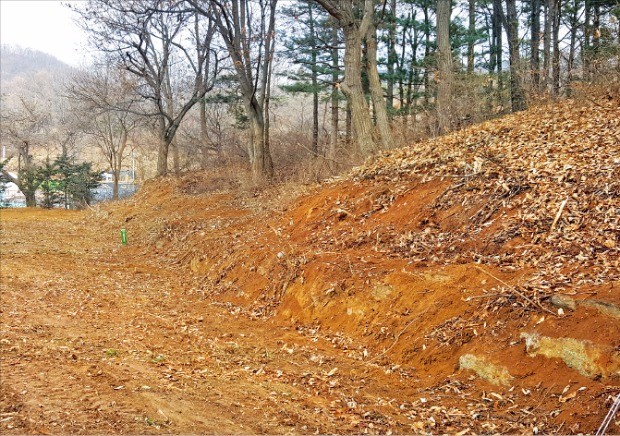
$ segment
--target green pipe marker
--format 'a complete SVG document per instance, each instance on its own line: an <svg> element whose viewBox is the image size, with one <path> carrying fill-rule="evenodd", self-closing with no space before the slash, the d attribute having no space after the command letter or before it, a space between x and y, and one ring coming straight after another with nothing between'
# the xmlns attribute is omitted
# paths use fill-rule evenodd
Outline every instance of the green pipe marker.
<svg viewBox="0 0 620 436"><path fill-rule="evenodd" d="M122 229L120 230L121 236L121 241L123 245L126 245L127 243L127 233L126 229Z"/></svg>

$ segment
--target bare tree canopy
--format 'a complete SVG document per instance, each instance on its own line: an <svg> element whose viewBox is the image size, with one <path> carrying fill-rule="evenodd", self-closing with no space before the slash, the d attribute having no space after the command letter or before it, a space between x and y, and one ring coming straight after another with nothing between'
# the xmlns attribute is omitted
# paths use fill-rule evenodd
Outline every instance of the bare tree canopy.
<svg viewBox="0 0 620 436"><path fill-rule="evenodd" d="M143 114L157 119L159 143L157 175L167 175L169 150L181 122L189 111L213 86L218 69L220 58L211 46L216 27L209 17L187 10L181 2L162 3L156 0L143 1L109 0L90 0L85 6L76 8L84 20L84 28L89 32L92 45L107 53L140 80L137 90L140 96L149 103L150 109ZM175 171L179 170L177 157L175 161Z"/></svg>

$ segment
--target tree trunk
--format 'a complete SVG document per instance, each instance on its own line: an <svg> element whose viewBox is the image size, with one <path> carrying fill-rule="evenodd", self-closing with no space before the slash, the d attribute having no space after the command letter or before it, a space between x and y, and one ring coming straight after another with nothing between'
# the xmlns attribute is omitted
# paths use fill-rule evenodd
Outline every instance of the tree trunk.
<svg viewBox="0 0 620 436"><path fill-rule="evenodd" d="M417 55L419 45L418 30L414 28L412 34L410 41L411 51L411 55L409 64L408 79L406 94L406 103L405 120L407 124L412 112L412 108L416 106L419 91L421 86L420 79L420 74L418 66ZM415 113L414 118L415 120Z"/></svg>
<svg viewBox="0 0 620 436"><path fill-rule="evenodd" d="M592 4L591 0L584 0L584 12L585 16L584 21L584 36L583 49L581 50L583 70L583 79L588 79L590 75L591 49L591 39L590 39L592 32L591 24L592 8Z"/></svg>
<svg viewBox="0 0 620 436"><path fill-rule="evenodd" d="M533 88L538 91L540 83L540 11L541 7L540 0L531 0L531 32L530 55L530 66L532 74L532 78Z"/></svg>
<svg viewBox="0 0 620 436"><path fill-rule="evenodd" d="M339 56L338 47L339 43L338 34L338 30L334 22L331 29L332 44L331 53L332 61L331 65L332 71L331 106L331 126L330 145L328 154L330 170L335 171L335 160L337 151L339 136L339 105L338 84L339 76L338 72L339 68Z"/></svg>
<svg viewBox="0 0 620 436"><path fill-rule="evenodd" d="M430 30L431 26L430 22L428 2L424 2L423 7L424 20L425 38L425 44L424 63L427 64L430 56ZM430 95L430 90L429 69L428 67L424 69L423 79L424 87L424 104L428 106Z"/></svg>
<svg viewBox="0 0 620 436"><path fill-rule="evenodd" d="M26 207L36 207L36 190L38 184L35 175L35 171L33 163L33 156L29 153L30 147L29 142L25 141L19 146L18 163L18 177L17 179L10 175L7 171L3 170L3 175L16 184L25 197Z"/></svg>
<svg viewBox="0 0 620 436"><path fill-rule="evenodd" d="M516 0L506 0L506 8L505 25L508 38L510 61L510 84L512 108L513 112L524 110L526 107L525 95L523 89L521 73L518 30L519 26L518 17L516 7Z"/></svg>
<svg viewBox="0 0 620 436"><path fill-rule="evenodd" d="M313 119L312 142L312 153L314 157L318 156L319 128L319 99L318 80L317 63L318 53L314 27L313 6L313 2L308 2L309 20L309 25L311 50L311 78L313 98Z"/></svg>
<svg viewBox="0 0 620 436"><path fill-rule="evenodd" d="M122 167L123 155L127 145L128 139L128 132L126 126L122 122L121 127L121 134L119 140L118 146L115 153L113 152L110 156L110 160L109 162L111 165L113 177L113 193L112 200L118 200L119 196L119 182L120 174ZM112 151L115 147L111 147Z"/></svg>
<svg viewBox="0 0 620 436"><path fill-rule="evenodd" d="M361 39L357 26L352 24L344 27L345 45L345 53L344 64L345 68L344 81L341 86L342 90L347 97L351 105L353 131L359 152L364 155L372 153L376 147L372 137L372 132L373 128L371 119L369 115L369 109L364 94L361 73L362 66Z"/></svg>
<svg viewBox="0 0 620 436"><path fill-rule="evenodd" d="M120 170L114 170L113 173L113 191L112 200L118 200L119 198L119 186Z"/></svg>
<svg viewBox="0 0 620 436"><path fill-rule="evenodd" d="M313 97L313 118L312 141L312 153L314 157L318 156L319 152L319 100L318 83L318 79L316 69L313 69L312 75ZM316 62L316 54L317 53L313 52L313 61Z"/></svg>
<svg viewBox="0 0 620 436"><path fill-rule="evenodd" d="M551 15L552 9L550 6L555 0L545 0L544 11L545 20L544 25L544 36L543 69L543 73L544 77L542 82L546 92L548 91L547 89L549 81L550 72L551 52L551 24L552 20Z"/></svg>
<svg viewBox="0 0 620 436"><path fill-rule="evenodd" d="M180 174L179 150L176 143L173 139L175 135L170 135L172 127L172 123L166 122L166 140L168 143L168 151L171 147L173 162L173 173L177 178ZM166 69L166 74L164 82L163 93L162 91L165 107L165 111L171 118L175 118L174 102L171 82L168 69Z"/></svg>
<svg viewBox="0 0 620 436"><path fill-rule="evenodd" d="M353 135L352 119L352 115L351 104L348 98L347 100L346 106L345 129L345 139L347 144L351 144Z"/></svg>
<svg viewBox="0 0 620 436"><path fill-rule="evenodd" d="M417 62L416 55L412 53L410 64L410 68L408 74L408 80L406 98L406 113L408 116L411 112L411 110L417 103L417 97L421 86L420 79L419 69L417 67Z"/></svg>
<svg viewBox="0 0 620 436"><path fill-rule="evenodd" d="M501 85L502 80L501 75L503 68L503 49L502 26L502 21L503 9L501 0L493 0L492 30L493 36L493 45L491 49L491 56L492 60L491 65L491 72L497 71L498 76L498 81Z"/></svg>
<svg viewBox="0 0 620 436"><path fill-rule="evenodd" d="M567 96L570 97L572 92L571 87L573 76L575 59L577 36L578 26L578 22L579 0L574 0L573 4L573 8L570 21L570 42L568 62L567 70Z"/></svg>
<svg viewBox="0 0 620 436"><path fill-rule="evenodd" d="M121 167L121 155L117 153L116 156L112 156L112 163L113 189L112 200L118 200L119 196L119 183Z"/></svg>
<svg viewBox="0 0 620 436"><path fill-rule="evenodd" d="M274 171L273 162L270 151L270 129L269 106L269 98L265 102L264 131L263 155L264 167L263 175L268 179L272 179Z"/></svg>
<svg viewBox="0 0 620 436"><path fill-rule="evenodd" d="M497 59L496 55L497 43L496 45L497 36L496 15L495 4L498 0L493 0L493 11L491 14L491 24L487 23L491 30L489 40L489 73L494 74L497 67Z"/></svg>
<svg viewBox="0 0 620 436"><path fill-rule="evenodd" d="M407 36L410 35L409 23L412 19L410 18L403 23L402 34L402 38L398 66L399 99L400 103L400 111L403 116L403 121L407 122L406 121L407 117L404 110L407 104L405 100L406 91L405 82L405 61L407 53ZM412 56L415 55L413 51Z"/></svg>
<svg viewBox="0 0 620 436"><path fill-rule="evenodd" d="M264 169L262 175L268 179L273 178L274 170L273 162L270 151L270 113L269 115L270 107L271 85L272 73L271 62L266 62L264 67L267 71L266 80L264 80L263 119L264 126L263 129L264 140L262 145L263 149L263 153ZM272 48L268 50L268 56L271 56L273 52L273 45ZM318 112L316 120L318 124Z"/></svg>
<svg viewBox="0 0 620 436"><path fill-rule="evenodd" d="M389 116L391 117L394 109L394 85L396 81L395 68L395 64L397 64L398 60L396 49L396 32L397 22L396 7L397 5L396 0L390 0L390 15L388 33L388 48L387 71L388 75L387 82L387 93L386 104ZM405 38L405 32L403 28L403 41Z"/></svg>
<svg viewBox="0 0 620 436"><path fill-rule="evenodd" d="M264 107L260 106L255 96L251 95L249 99L245 98L247 94L243 93L245 102L246 113L250 119L251 129L251 142L249 151L252 168L253 178L257 181L263 178L271 178L273 169L268 149L266 149L265 138L266 137L264 115Z"/></svg>
<svg viewBox="0 0 620 436"><path fill-rule="evenodd" d="M248 114L250 118L252 127L252 154L254 158L252 162L252 172L256 181L267 174L267 166L265 161L264 144L264 136L265 132L264 127L264 120L262 110L258 109L255 107L250 106L248 109Z"/></svg>
<svg viewBox="0 0 620 436"><path fill-rule="evenodd" d="M175 140L170 143L170 148L172 149L173 169L174 174L177 178L180 174L180 156L179 149Z"/></svg>
<svg viewBox="0 0 620 436"><path fill-rule="evenodd" d="M209 141L207 125L206 101L203 97L199 104L200 135L200 141L202 156L201 168L206 168L207 160L207 152L209 145Z"/></svg>
<svg viewBox="0 0 620 436"><path fill-rule="evenodd" d="M333 17L338 20L339 26L343 30L345 42L344 71L344 79L341 85L341 89L347 98L351 108L352 114L353 131L355 136L358 151L362 154L368 154L375 150L376 146L372 136L373 127L364 93L361 74L362 70L362 42L367 33L369 25L373 23L375 2L371 0L347 0L343 1L315 0Z"/></svg>
<svg viewBox="0 0 620 436"><path fill-rule="evenodd" d="M593 47L596 54L600 48L600 38L601 34L600 27L600 5L597 1L594 4L594 11L592 27L593 27L592 42Z"/></svg>
<svg viewBox="0 0 620 436"><path fill-rule="evenodd" d="M553 56L552 69L552 96L556 98L559 94L560 86L560 58L559 35L561 8L561 0L551 0L553 4L552 23Z"/></svg>
<svg viewBox="0 0 620 436"><path fill-rule="evenodd" d="M22 190L23 194L24 194L26 203L26 207L36 207L36 195L35 191L29 190Z"/></svg>
<svg viewBox="0 0 620 436"><path fill-rule="evenodd" d="M393 142L390 126L389 118L383 93L383 90L378 72L377 59L377 50L376 29L373 23L368 28L366 36L367 60L367 70L373 107L376 119L376 126L379 134L381 147L386 149L392 146Z"/></svg>
<svg viewBox="0 0 620 436"><path fill-rule="evenodd" d="M156 174L158 176L166 176L168 171L167 164L168 159L169 143L166 136L166 129L165 120L163 116L159 116L158 124L158 138L159 142L158 149L158 156Z"/></svg>
<svg viewBox="0 0 620 436"><path fill-rule="evenodd" d="M593 2L592 29L591 28L592 36L592 44L591 51L592 55L590 58L590 64L591 72L595 74L598 68L599 57L600 49L600 38L601 34L600 25L600 6L599 2Z"/></svg>
<svg viewBox="0 0 620 436"><path fill-rule="evenodd" d="M452 67L452 55L450 43L449 32L451 9L451 0L437 0L437 25L438 65L438 76L437 81L438 85L437 98L437 113L439 124L439 132L443 134L450 130L451 126L451 113L450 109L451 105L453 76Z"/></svg>
<svg viewBox="0 0 620 436"><path fill-rule="evenodd" d="M476 0L469 0L468 4L469 22L469 36L468 40L467 61L467 73L471 75L474 73L475 53L476 31L475 1Z"/></svg>
<svg viewBox="0 0 620 436"><path fill-rule="evenodd" d="M493 0L493 21L495 40L494 53L495 51L495 63L497 74L497 101L503 106L502 91L504 87L503 68L503 38L502 27L503 11L502 0Z"/></svg>
<svg viewBox="0 0 620 436"><path fill-rule="evenodd" d="M493 27L492 22L493 24L493 18L492 13L488 15L484 13L485 27L491 31L487 33L487 42L489 46L489 65L488 70L490 76L495 68L494 61L493 51L494 45L494 40L495 40Z"/></svg>

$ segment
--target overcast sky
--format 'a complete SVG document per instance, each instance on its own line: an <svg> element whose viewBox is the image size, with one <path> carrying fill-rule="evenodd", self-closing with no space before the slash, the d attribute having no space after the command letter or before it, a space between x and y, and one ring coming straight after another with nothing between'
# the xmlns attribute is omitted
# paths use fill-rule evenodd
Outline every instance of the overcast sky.
<svg viewBox="0 0 620 436"><path fill-rule="evenodd" d="M51 54L64 62L76 67L84 63L87 53L85 45L86 37L82 31L72 20L72 12L63 3L80 3L75 1L58 1L0 0L0 41L4 44L18 45L25 48L31 48Z"/></svg>

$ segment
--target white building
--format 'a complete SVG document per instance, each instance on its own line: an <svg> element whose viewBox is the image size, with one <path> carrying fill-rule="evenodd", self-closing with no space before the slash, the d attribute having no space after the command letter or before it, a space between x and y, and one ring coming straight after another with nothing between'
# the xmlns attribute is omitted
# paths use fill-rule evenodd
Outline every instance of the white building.
<svg viewBox="0 0 620 436"><path fill-rule="evenodd" d="M25 197L16 184L12 182L9 182L4 185L4 190L0 192L0 205L9 205L13 207L25 206ZM17 178L17 175L13 173L8 173L13 177Z"/></svg>

